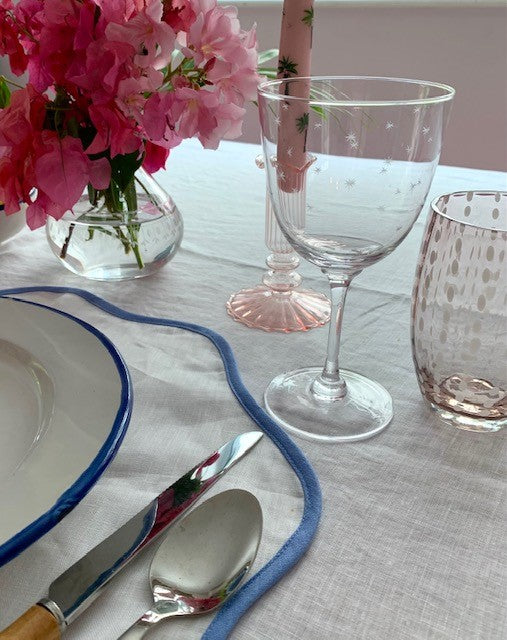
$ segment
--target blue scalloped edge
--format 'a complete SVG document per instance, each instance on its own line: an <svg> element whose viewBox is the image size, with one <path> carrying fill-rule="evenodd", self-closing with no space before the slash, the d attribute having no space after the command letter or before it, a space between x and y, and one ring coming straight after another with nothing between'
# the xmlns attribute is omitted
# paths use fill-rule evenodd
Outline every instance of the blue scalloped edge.
<svg viewBox="0 0 507 640"><path fill-rule="evenodd" d="M57 500L51 508L15 535L0 546L0 566L11 560L55 526L65 515L75 507L90 490L105 470L114 457L124 437L130 421L132 411L133 399L132 385L130 375L126 365L117 349L104 334L88 323L65 312L41 304L12 297L8 297L21 303L39 307L67 318L81 326L96 337L106 349L110 355L117 369L121 384L120 403L112 426L108 436L92 462L78 478ZM0 290L0 298L7 297Z"/></svg>
<svg viewBox="0 0 507 640"><path fill-rule="evenodd" d="M317 530L322 510L322 502L321 491L318 479L311 465L299 447L262 409L243 385L231 347L223 337L210 329L194 324L147 316L128 312L85 290L68 287L46 286L34 286L2 290L0 296L36 292L45 292L59 294L69 293L78 296L109 314L132 322L180 328L202 335L210 340L217 349L222 359L230 388L244 410L277 446L299 479L303 491L304 503L303 515L298 527L271 559L247 582L232 596L218 612L202 636L202 640L226 640L241 617L253 604L259 598L275 584L299 561L310 545Z"/></svg>

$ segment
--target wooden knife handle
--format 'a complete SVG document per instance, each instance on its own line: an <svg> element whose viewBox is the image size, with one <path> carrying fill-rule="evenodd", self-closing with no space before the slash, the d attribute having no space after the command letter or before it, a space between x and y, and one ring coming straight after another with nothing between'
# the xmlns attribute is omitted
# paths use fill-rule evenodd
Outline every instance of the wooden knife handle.
<svg viewBox="0 0 507 640"><path fill-rule="evenodd" d="M4 631L0 632L0 640L60 640L61 637L58 622L54 616L45 608L39 605L34 605L8 627Z"/></svg>

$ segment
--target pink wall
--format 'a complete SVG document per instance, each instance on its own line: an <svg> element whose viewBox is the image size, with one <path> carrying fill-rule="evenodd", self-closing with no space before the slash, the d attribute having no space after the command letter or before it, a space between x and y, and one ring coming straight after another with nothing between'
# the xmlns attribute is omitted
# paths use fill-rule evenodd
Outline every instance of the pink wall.
<svg viewBox="0 0 507 640"><path fill-rule="evenodd" d="M446 135L441 163L507 171L507 7L384 7L320 6L316 4L313 56L313 74L382 75L405 77L444 82L453 86L457 92ZM281 4L238 4L241 25L246 28L257 21L260 49L278 47L281 13ZM243 140L257 142L259 138L256 109L252 106L247 114Z"/></svg>

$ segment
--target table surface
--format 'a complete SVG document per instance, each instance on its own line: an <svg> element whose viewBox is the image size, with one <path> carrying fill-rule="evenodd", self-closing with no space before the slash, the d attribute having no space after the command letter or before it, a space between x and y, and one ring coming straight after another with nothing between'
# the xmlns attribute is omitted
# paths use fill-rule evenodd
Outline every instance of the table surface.
<svg viewBox="0 0 507 640"><path fill-rule="evenodd" d="M410 296L427 205L410 234L395 252L357 277L352 284L345 309L341 356L342 365L379 380L393 395L395 416L387 430L365 442L331 445L297 440L317 472L323 491L323 519L313 544L298 565L251 609L231 636L243 640L303 639L308 640L389 640L393 639L498 640L506 636L504 434L484 435L462 432L441 424L422 402L414 373L409 342ZM150 278L122 283L103 283L84 280L63 269L49 251L43 231L24 232L0 249L0 288L38 284L83 287L131 311L202 324L222 334L232 346L244 384L261 405L264 388L281 371L323 362L328 327L287 335L249 329L227 317L224 304L233 291L260 283L267 251L264 242L264 174L253 164L259 146L224 142L217 152L203 151L193 140L172 151L167 171L156 176L176 201L186 223L183 244L174 260ZM264 442L259 450L273 465L252 458L242 473L231 474L230 486L242 486L260 495L265 515L265 548L260 559L265 561L298 523L302 501L300 487L282 458ZM51 533L0 570L0 629L43 594L48 582L44 555L49 545L67 545L57 531L64 531L66 520L89 514L105 480L101 479L84 501ZM118 578L118 592L109 594L68 631L68 639L114 638L121 628L117 606L130 589L126 579ZM438 167L429 197L460 190L507 188L507 174L451 167ZM317 268L305 263L299 267L306 286L327 293L325 279ZM193 638L203 631L210 619L176 627L180 638ZM190 452L175 464L182 472L198 460ZM112 466L129 466L131 458L122 458L125 442ZM113 509L110 526L122 517ZM255 478L257 464L261 464L263 478ZM148 599L146 584L142 584L142 598ZM163 630L151 637L163 638Z"/></svg>

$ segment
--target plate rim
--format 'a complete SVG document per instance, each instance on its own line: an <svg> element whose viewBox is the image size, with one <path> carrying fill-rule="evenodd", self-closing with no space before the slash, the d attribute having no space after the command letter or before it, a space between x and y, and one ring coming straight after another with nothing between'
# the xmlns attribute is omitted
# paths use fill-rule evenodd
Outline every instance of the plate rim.
<svg viewBox="0 0 507 640"><path fill-rule="evenodd" d="M91 462L72 484L59 496L54 504L37 518L10 538L0 545L0 566L6 564L49 531L69 513L86 495L104 472L115 456L124 438L131 419L133 402L133 389L130 373L124 360L117 348L107 336L91 324L71 314L43 304L7 295L0 295L0 300L6 299L38 307L62 316L79 325L94 336L105 347L112 359L118 373L121 385L120 403L108 436Z"/></svg>

